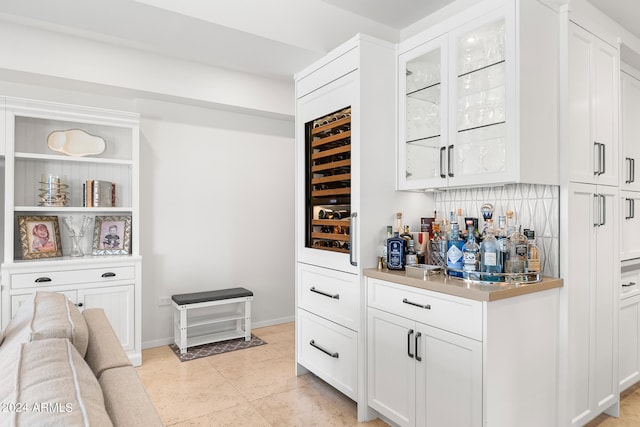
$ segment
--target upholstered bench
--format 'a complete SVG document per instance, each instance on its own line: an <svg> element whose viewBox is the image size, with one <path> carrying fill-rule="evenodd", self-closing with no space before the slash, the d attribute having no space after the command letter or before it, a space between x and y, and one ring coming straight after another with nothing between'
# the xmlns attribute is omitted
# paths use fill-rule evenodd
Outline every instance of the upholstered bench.
<svg viewBox="0 0 640 427"><path fill-rule="evenodd" d="M211 291L172 295L172 304L175 309L174 316L174 340L181 353L186 353L189 347L243 337L248 342L251 338L251 302L253 298L253 292L244 288L238 287ZM229 304L233 311L203 313L207 308ZM230 330L215 331L211 329L217 324L233 322L235 320L235 329Z"/></svg>

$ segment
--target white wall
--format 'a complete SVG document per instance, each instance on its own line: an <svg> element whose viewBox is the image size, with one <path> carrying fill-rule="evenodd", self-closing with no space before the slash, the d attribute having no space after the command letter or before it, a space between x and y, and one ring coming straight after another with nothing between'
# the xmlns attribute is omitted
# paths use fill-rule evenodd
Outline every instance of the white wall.
<svg viewBox="0 0 640 427"><path fill-rule="evenodd" d="M292 321L294 314L294 145L292 121L281 121L234 113L168 104L163 104L157 117L144 115L141 122L141 252L143 259L143 347L166 344L172 340L172 306L158 306L158 298L175 294L241 286L253 290L252 321L256 326ZM143 109L149 111L159 104L137 103Z"/></svg>

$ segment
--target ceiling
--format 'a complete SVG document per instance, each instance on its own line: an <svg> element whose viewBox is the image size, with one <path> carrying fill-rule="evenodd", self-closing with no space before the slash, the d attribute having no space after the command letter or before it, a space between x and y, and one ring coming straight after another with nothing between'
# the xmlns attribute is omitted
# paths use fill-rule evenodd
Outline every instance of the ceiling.
<svg viewBox="0 0 640 427"><path fill-rule="evenodd" d="M401 30L430 14L453 3L471 3L479 0L238 0L224 2L205 0L59 0L1 0L0 5L0 20L8 21L129 47L196 62L260 75L276 79L290 80L293 73L300 70L358 32L392 41L400 41ZM640 2L625 0L588 0L640 38Z"/></svg>

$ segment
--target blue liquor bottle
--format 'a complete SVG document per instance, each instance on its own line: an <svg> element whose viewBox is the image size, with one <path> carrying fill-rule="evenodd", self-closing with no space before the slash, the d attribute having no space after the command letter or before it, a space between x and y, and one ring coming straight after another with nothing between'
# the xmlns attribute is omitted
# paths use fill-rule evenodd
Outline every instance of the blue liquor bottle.
<svg viewBox="0 0 640 427"><path fill-rule="evenodd" d="M391 270L405 270L406 243L406 239L399 237L399 232L394 232L394 236L387 240L387 268Z"/></svg>

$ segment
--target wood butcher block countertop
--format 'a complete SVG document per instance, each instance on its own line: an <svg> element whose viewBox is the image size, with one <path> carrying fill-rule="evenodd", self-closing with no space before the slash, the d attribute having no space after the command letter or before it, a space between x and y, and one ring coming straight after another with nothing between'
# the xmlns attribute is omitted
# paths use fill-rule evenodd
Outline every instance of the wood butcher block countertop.
<svg viewBox="0 0 640 427"><path fill-rule="evenodd" d="M480 301L491 301L523 295L555 288L563 287L563 281L559 278L543 277L541 281L536 283L516 284L498 283L492 284L469 283L460 279L447 277L442 274L429 275L425 280L408 276L404 271L380 270L374 268L364 269L365 276L404 285L447 294Z"/></svg>

